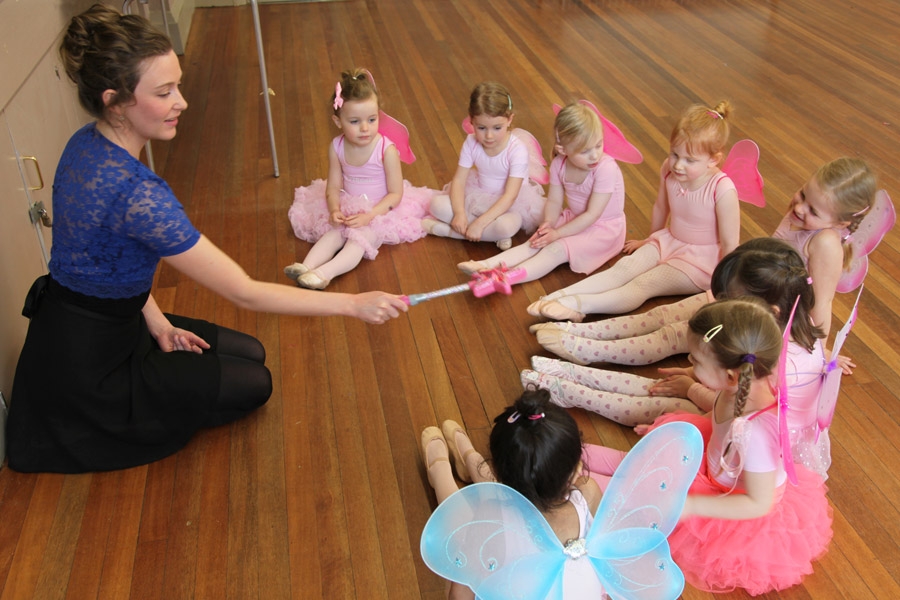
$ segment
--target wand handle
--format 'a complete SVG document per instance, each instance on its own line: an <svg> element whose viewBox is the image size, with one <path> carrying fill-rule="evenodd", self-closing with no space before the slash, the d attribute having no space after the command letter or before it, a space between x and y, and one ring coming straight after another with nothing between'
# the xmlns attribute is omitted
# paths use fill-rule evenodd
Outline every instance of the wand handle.
<svg viewBox="0 0 900 600"><path fill-rule="evenodd" d="M470 289L469 283L466 283L426 293L414 294L407 296L403 296L402 300L410 306L414 306L422 302L443 296L449 295L466 291Z"/></svg>

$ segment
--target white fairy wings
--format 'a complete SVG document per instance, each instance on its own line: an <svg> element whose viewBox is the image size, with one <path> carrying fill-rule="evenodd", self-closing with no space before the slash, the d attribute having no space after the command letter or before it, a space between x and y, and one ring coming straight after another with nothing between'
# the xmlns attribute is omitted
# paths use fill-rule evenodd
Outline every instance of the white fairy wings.
<svg viewBox="0 0 900 600"><path fill-rule="evenodd" d="M638 442L618 468L604 494L590 529L584 539L572 540L564 548L542 514L518 492L499 483L471 484L447 498L433 513L422 534L420 550L427 567L443 577L470 587L481 600L520 599L562 600L597 598L604 593L615 599L656 600L676 599L684 587L684 577L670 555L667 538L677 523L688 491L703 458L703 444L699 431L689 423L677 422L658 427ZM577 581L577 585L566 586L565 581Z"/></svg>

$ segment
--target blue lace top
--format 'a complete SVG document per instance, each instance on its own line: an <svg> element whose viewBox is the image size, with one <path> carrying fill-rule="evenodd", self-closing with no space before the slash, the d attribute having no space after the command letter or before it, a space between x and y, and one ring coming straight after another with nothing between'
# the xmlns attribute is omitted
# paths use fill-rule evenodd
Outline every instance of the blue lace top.
<svg viewBox="0 0 900 600"><path fill-rule="evenodd" d="M53 204L54 220L50 267L52 277L66 287L79 293L102 298L130 298L149 291L160 257L178 254L194 247L201 235L193 225L168 185L141 162L104 137L92 123L80 129L69 141L59 162L53 188Z"/></svg>

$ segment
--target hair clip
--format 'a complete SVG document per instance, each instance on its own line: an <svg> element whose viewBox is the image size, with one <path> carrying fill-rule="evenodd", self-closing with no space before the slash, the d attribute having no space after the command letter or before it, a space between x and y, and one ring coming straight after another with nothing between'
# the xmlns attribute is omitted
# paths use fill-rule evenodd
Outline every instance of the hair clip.
<svg viewBox="0 0 900 600"><path fill-rule="evenodd" d="M709 330L707 332L702 338L705 343L709 343L723 328L722 323L713 327Z"/></svg>
<svg viewBox="0 0 900 600"><path fill-rule="evenodd" d="M521 415L520 411L515 411L508 417L507 422L509 423L513 423L517 421ZM534 414L527 416L528 420L532 420L533 421L538 420L545 417L545 413L540 413Z"/></svg>
<svg viewBox="0 0 900 600"><path fill-rule="evenodd" d="M513 108L511 97L508 93L507 95L508 101L508 110L512 112Z"/></svg>
<svg viewBox="0 0 900 600"><path fill-rule="evenodd" d="M812 285L813 283L813 278L810 276L809 275L806 279L806 281L808 285Z"/></svg>
<svg viewBox="0 0 900 600"><path fill-rule="evenodd" d="M722 119L724 118L722 114L717 111L711 109L706 111L707 114L715 119Z"/></svg>
<svg viewBox="0 0 900 600"><path fill-rule="evenodd" d="M871 207L871 205L868 205L862 209L851 215L853 217L857 217L865 214Z"/></svg>
<svg viewBox="0 0 900 600"><path fill-rule="evenodd" d="M752 353L747 353L749 354L745 354L742 358L742 362L747 363L754 364L756 360L756 355Z"/></svg>
<svg viewBox="0 0 900 600"><path fill-rule="evenodd" d="M340 82L337 82L335 88L335 97L333 105L334 110L337 110L342 107L344 101L341 95L342 89Z"/></svg>

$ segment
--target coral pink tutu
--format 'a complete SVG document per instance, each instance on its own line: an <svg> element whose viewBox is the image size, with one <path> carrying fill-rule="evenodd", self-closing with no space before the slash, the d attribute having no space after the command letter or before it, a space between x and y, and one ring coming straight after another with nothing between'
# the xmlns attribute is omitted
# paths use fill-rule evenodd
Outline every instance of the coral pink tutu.
<svg viewBox="0 0 900 600"><path fill-rule="evenodd" d="M421 226L421 220L427 213L429 204L435 191L424 187L415 187L405 180L402 200L397 207L385 214L375 217L366 227L354 228L343 226L334 227L330 222L325 196L326 180L316 179L309 186L296 188L293 204L287 213L295 235L299 238L312 243L318 241L324 234L333 229L339 229L346 240L356 242L365 249L365 258L374 259L381 244L396 244L415 241L424 237L426 233ZM365 196L351 196L342 190L339 205L346 216L368 212L380 199L374 201Z"/></svg>
<svg viewBox="0 0 900 600"><path fill-rule="evenodd" d="M826 498L827 489L820 477L802 465L795 465L798 481L796 486L787 481L779 491L784 493L767 515L756 519L736 520L689 517L679 523L669 538L672 557L684 573L686 580L697 589L720 593L742 588L752 595L788 588L801 582L802 578L813 571L812 562L824 555L832 537L832 510ZM653 426L672 421L687 421L700 426L706 444L711 431L711 421L707 417L678 413L658 417ZM723 489L709 478L705 460L690 490L691 494L720 495Z"/></svg>

